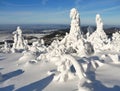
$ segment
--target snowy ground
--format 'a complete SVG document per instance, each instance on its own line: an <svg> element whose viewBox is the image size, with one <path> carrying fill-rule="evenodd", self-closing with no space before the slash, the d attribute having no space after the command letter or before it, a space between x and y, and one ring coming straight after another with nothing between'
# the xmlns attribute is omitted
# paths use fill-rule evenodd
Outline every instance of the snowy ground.
<svg viewBox="0 0 120 91"><path fill-rule="evenodd" d="M119 74L120 66L120 62L119 64L115 64L111 63L112 64L106 64L102 67L97 69L96 74L96 79L102 82L100 83L102 84L107 88L105 89L109 88L107 89L111 88L115 90L115 89L119 89L120 91L120 72Z"/></svg>
<svg viewBox="0 0 120 91"><path fill-rule="evenodd" d="M12 34L8 34L4 33L6 34L0 34L0 42L3 42L3 40L8 39L12 39Z"/></svg>
<svg viewBox="0 0 120 91"><path fill-rule="evenodd" d="M18 59L23 55L20 53L16 53L6 54L0 53L0 71L2 74L4 79L0 82L0 91L37 91L73 91L77 91L78 86L77 85L79 81L77 76L75 79L62 83L53 81L54 74L48 75L48 71L57 69L55 68L57 67L53 64L48 62L39 62L36 64L30 64L30 63L18 66ZM101 67L98 68L95 72L96 73L91 72L89 73L90 79L94 82L90 84L85 84L86 88L87 87L95 89L92 91L120 91L120 75L119 71L120 67L120 64L116 64L110 63L109 64L105 64ZM23 69L25 70L20 70Z"/></svg>
<svg viewBox="0 0 120 91"><path fill-rule="evenodd" d="M0 86L0 91L15 91L13 90L22 91L43 91L41 90L48 91L59 91L66 89L66 91L74 90L78 87L76 86L75 85L76 81L77 83L77 78L76 80L64 83L56 83L52 81L54 74L50 75L46 74L51 70L54 70L55 66L52 64L41 62L37 63L39 64L30 65L32 64L27 64L20 66L17 65L18 57L19 59L22 55L19 53L15 54L0 54L1 55L0 58L0 69L2 74L3 74L4 79L5 80L1 81ZM26 71L22 71L21 68L25 70Z"/></svg>

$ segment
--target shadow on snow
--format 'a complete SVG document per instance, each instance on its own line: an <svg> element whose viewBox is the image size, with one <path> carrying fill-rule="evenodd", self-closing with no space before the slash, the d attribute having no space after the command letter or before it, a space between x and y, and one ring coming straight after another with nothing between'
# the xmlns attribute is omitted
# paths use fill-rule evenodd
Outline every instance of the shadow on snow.
<svg viewBox="0 0 120 91"><path fill-rule="evenodd" d="M3 77L2 75L3 79L1 82L5 81L9 79L19 75L23 73L25 71L23 71L19 69L17 70L3 75Z"/></svg>
<svg viewBox="0 0 120 91"><path fill-rule="evenodd" d="M100 81L96 80L95 75L95 73L93 72L88 72L87 75L88 73L88 78L91 79L92 83L85 83L83 86L87 87L92 89L92 91L120 91L120 86L115 86L112 88L107 87L103 85Z"/></svg>
<svg viewBox="0 0 120 91"><path fill-rule="evenodd" d="M23 71L21 70L17 70L3 75L2 74L3 80L1 81L0 82L1 83L9 79L19 75L23 73ZM9 85L11 86L8 86L0 88L0 91L13 91L14 87L14 85Z"/></svg>
<svg viewBox="0 0 120 91"><path fill-rule="evenodd" d="M7 87L0 88L0 91L13 91L14 87L14 85L9 85L11 86L5 86Z"/></svg>
<svg viewBox="0 0 120 91"><path fill-rule="evenodd" d="M0 57L0 61L2 61L6 59L5 57Z"/></svg>
<svg viewBox="0 0 120 91"><path fill-rule="evenodd" d="M39 81L35 82L23 87L16 90L17 91L42 91L52 80L54 76L54 74L51 75Z"/></svg>

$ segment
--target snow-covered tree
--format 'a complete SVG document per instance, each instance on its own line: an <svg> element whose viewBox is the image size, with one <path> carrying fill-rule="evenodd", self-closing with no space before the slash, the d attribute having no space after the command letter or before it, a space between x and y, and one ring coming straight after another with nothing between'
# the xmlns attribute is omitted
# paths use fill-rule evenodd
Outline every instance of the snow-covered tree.
<svg viewBox="0 0 120 91"><path fill-rule="evenodd" d="M22 31L18 25L16 32L15 30L13 33L14 42L11 50L13 52L17 51L16 50L20 51L18 50L24 50L25 48L26 43L25 45L24 42L25 44L24 39L22 35Z"/></svg>
<svg viewBox="0 0 120 91"><path fill-rule="evenodd" d="M93 46L95 51L99 51L102 50L103 46L105 46L107 43L107 39L108 41L107 36L104 31L103 28L103 23L101 18L99 14L97 14L96 17L96 25L97 27L95 32L90 35L87 39Z"/></svg>

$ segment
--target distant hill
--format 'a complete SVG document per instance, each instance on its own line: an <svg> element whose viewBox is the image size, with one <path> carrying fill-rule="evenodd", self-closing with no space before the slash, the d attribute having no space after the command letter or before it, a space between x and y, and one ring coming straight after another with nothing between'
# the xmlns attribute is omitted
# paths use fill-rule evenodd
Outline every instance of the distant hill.
<svg viewBox="0 0 120 91"><path fill-rule="evenodd" d="M42 37L44 40L46 45L52 44L51 43L52 41L57 39L60 40L65 36L66 32L69 33L70 27L69 25L56 25L58 26L54 25L40 25L42 26L38 25L33 25L33 28L32 25L25 25L21 27L23 29L23 33L26 34L33 34L32 36L24 36L24 38L28 40L39 39L38 37L34 36L34 34L38 34L38 33L41 34L48 34L46 35L43 37ZM109 27L111 26L104 28L105 33L109 36L107 37L111 37L112 35L112 33L114 33L118 31L120 31L120 27ZM0 26L0 29L3 29L3 30L1 30L0 30L0 34L8 33L12 33L12 32L14 28L14 32L15 30L17 25L15 26L11 26L11 28L9 31L10 26L9 26L6 28L4 27L6 26ZM85 34L86 34L88 30L88 26L82 26L81 29L82 33ZM93 32L96 30L96 26L90 26ZM2 40L0 43L1 44L3 44ZM8 30L3 31L4 29L6 29Z"/></svg>
<svg viewBox="0 0 120 91"><path fill-rule="evenodd" d="M52 41L57 39L60 40L65 36L66 32L69 33L70 28L65 28L67 29L60 29L57 31L51 32L50 34L43 37L42 37L44 40L46 45L52 44L51 43ZM118 32L116 31L120 31L120 28L114 27L110 27L112 28L108 28L104 29L105 33L109 36L107 37L111 37L113 33ZM87 33L87 30L88 26L83 26L82 28L81 26L82 33L85 34ZM96 29L96 27L95 26L91 26L94 32Z"/></svg>

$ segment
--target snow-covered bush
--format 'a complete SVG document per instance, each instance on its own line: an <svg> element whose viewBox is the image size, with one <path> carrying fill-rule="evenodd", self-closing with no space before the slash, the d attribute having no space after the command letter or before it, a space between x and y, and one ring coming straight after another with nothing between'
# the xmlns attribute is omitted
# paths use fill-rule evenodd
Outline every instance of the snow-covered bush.
<svg viewBox="0 0 120 91"><path fill-rule="evenodd" d="M9 53L10 51L10 45L8 45L7 40L4 40L4 45L1 49L1 51L5 53Z"/></svg>

